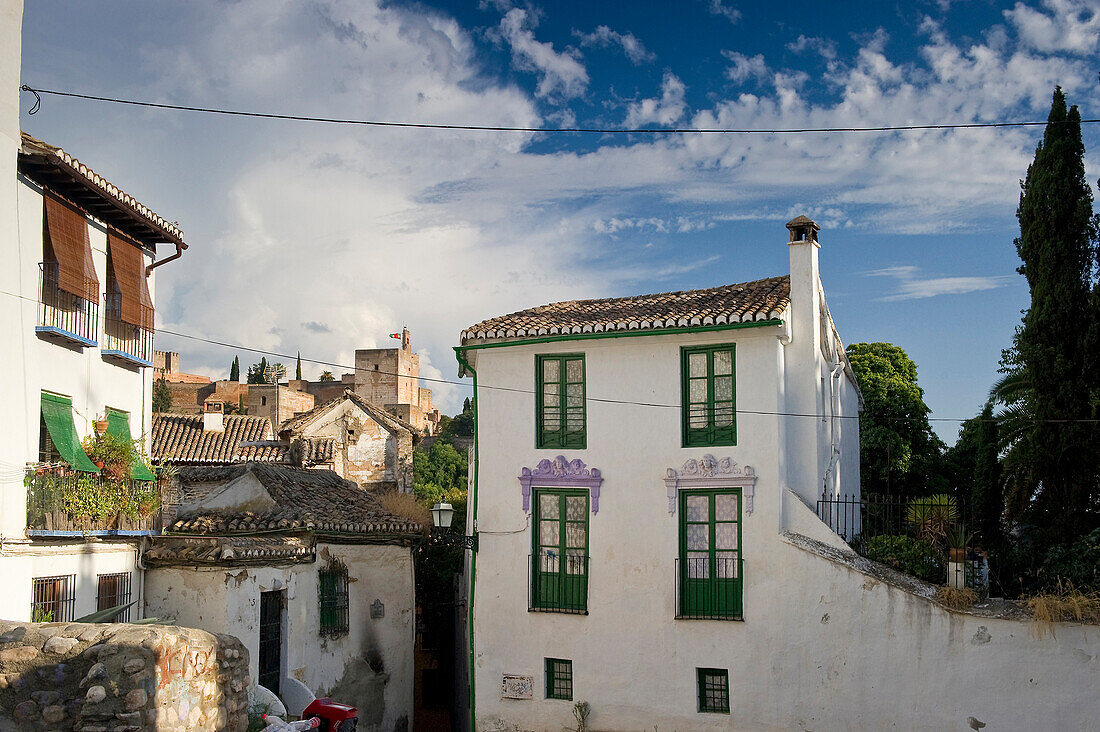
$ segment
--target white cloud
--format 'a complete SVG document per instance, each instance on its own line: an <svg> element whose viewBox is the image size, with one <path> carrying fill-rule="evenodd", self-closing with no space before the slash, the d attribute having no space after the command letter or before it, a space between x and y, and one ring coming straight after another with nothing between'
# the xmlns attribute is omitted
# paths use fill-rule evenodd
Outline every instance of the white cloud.
<svg viewBox="0 0 1100 732"><path fill-rule="evenodd" d="M819 54L823 58L827 60L831 60L835 59L837 54L836 45L831 39L820 37L811 37L800 34L795 41L786 44L787 49L797 54L801 54L808 51Z"/></svg>
<svg viewBox="0 0 1100 732"><path fill-rule="evenodd" d="M1003 11L1004 16L1016 29L1021 39L1031 47L1045 53L1070 52L1077 54L1089 54L1095 52L1100 42L1100 3L1095 0L1042 0L1043 10L1038 10L1019 2L1012 9Z"/></svg>
<svg viewBox="0 0 1100 732"><path fill-rule="evenodd" d="M613 30L605 25L600 25L593 32L586 34L574 30L574 35L579 39L582 46L589 46L606 47L613 45L620 46L629 60L636 65L655 60L656 55L645 48L644 44L630 32L622 33Z"/></svg>
<svg viewBox="0 0 1100 732"><path fill-rule="evenodd" d="M946 295L959 295L994 289L1008 284L1013 278L1006 276L971 276L921 277L919 267L908 265L901 265L865 272L866 276L888 277L895 280L892 294L881 297L880 301L896 301L931 298Z"/></svg>
<svg viewBox="0 0 1100 732"><path fill-rule="evenodd" d="M732 23L737 23L741 17L741 12L735 8L724 4L723 0L709 0L708 8L710 13L714 15L719 15L724 17Z"/></svg>
<svg viewBox="0 0 1100 732"><path fill-rule="evenodd" d="M540 77L537 89L538 96L543 97L567 99L582 96L586 91L589 79L586 69L579 61L579 54L569 47L561 52L556 51L552 43L536 41L532 28L537 25L537 19L530 11L520 8L511 8L502 18L499 28L501 35L512 48L513 63L522 70L537 72Z"/></svg>
<svg viewBox="0 0 1100 732"><path fill-rule="evenodd" d="M660 99L648 98L630 104L628 110L624 126L628 128L636 128L646 124L654 123L666 126L674 124L682 118L686 109L685 98L686 87L679 78L670 72L665 71L662 81Z"/></svg>
<svg viewBox="0 0 1100 732"><path fill-rule="evenodd" d="M735 51L723 50L722 55L733 64L725 70L725 74L728 79L740 84L751 78L761 81L766 80L770 72L762 54L757 54L751 57Z"/></svg>

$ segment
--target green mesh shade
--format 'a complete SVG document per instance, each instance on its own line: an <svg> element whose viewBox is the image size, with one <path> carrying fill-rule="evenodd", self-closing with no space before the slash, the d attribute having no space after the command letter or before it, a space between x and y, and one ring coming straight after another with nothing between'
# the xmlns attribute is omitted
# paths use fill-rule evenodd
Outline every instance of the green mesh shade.
<svg viewBox="0 0 1100 732"><path fill-rule="evenodd" d="M108 427L107 431L111 434L128 440L132 439L129 422L128 414L115 410L108 409L107 416ZM135 457L134 463L131 467L131 478L135 480L150 481L155 480L155 476L139 457Z"/></svg>
<svg viewBox="0 0 1100 732"><path fill-rule="evenodd" d="M83 450L73 421L71 401L67 398L44 393L41 396L41 412L51 439L55 447L62 457L72 468L86 472L99 473L100 471Z"/></svg>

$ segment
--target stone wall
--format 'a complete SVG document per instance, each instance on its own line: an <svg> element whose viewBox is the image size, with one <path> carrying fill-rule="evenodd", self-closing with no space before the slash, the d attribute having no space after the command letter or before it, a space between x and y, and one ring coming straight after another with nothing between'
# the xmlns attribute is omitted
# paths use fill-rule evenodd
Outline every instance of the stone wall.
<svg viewBox="0 0 1100 732"><path fill-rule="evenodd" d="M61 623L23 623L0 621L0 731L19 730L70 732L180 732L184 730L244 732L247 727L249 653L237 638L190 628L155 625Z"/></svg>

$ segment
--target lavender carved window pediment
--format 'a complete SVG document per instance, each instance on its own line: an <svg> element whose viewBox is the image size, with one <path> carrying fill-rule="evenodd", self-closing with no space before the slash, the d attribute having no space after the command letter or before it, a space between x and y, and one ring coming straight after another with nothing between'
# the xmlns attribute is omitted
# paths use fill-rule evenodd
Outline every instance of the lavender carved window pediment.
<svg viewBox="0 0 1100 732"><path fill-rule="evenodd" d="M679 490L695 488L741 488L744 507L746 515L752 514L756 473L751 466L740 466L728 457L717 459L712 455L708 454L699 459L688 459L680 470L669 468L664 479L666 485L669 514L675 515Z"/></svg>
<svg viewBox="0 0 1100 732"><path fill-rule="evenodd" d="M603 479L599 469L589 468L580 459L568 460L563 456L559 455L552 460L543 458L534 468L523 467L518 478L521 484L523 510L526 513L530 511L532 486L587 488L590 493L592 514L598 513L600 489Z"/></svg>

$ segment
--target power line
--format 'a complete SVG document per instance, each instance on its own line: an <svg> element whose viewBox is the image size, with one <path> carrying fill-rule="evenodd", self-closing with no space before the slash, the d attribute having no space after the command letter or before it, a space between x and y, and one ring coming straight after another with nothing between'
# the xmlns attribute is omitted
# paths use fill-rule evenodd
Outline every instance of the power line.
<svg viewBox="0 0 1100 732"><path fill-rule="evenodd" d="M242 117L388 128L525 133L639 134L765 134L769 135L856 132L878 132L1046 126L1049 121L1014 121L867 126L787 128L628 128L560 127L556 128L448 123L432 123L354 119L259 112L161 103L39 88L23 85L20 89L35 94L36 102L28 114L35 114L40 110L42 94L124 105ZM1098 123L1100 119L1091 118L1079 120L1083 124Z"/></svg>
<svg viewBox="0 0 1100 732"><path fill-rule="evenodd" d="M286 359L298 358L299 354L280 353L276 351L227 342L158 327L157 333L240 351ZM735 414L826 419L858 419L859 415L831 415L812 413L735 409ZM412 378L406 375L395 372L361 369L356 366L301 355L302 362L354 371L363 371L401 378ZM590 402L680 410L681 405L586 396L586 401ZM525 394L537 394L535 390L479 383L479 389ZM471 384L462 381L422 376L417 376L418 380L433 383L467 387ZM1068 419L1028 419L1029 422L1058 423L1099 423L1100 419ZM928 422L951 422L982 421L981 417L963 418L927 417ZM38 304L38 300L0 289L1 294ZM922 417L884 417L883 419L895 421L916 421Z"/></svg>

